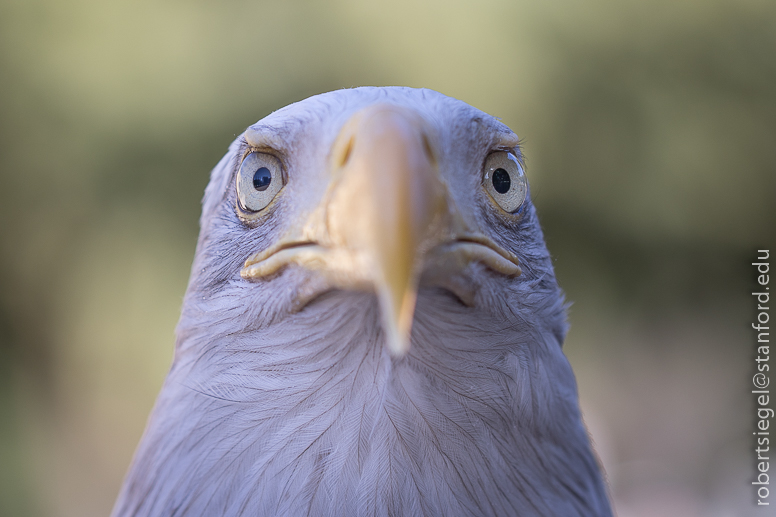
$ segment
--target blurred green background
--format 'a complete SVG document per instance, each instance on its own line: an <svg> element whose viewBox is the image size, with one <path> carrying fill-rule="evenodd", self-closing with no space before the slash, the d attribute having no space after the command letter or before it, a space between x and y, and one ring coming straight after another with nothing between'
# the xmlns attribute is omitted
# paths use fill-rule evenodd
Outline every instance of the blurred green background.
<svg viewBox="0 0 776 517"><path fill-rule="evenodd" d="M776 515L752 509L754 404L749 394L755 349L752 330L755 252L776 245L776 3L769 1L557 1L553 2L369 1L294 2L145 0L0 0L0 468L0 516L100 516L108 513L172 356L173 335L195 245L200 199L210 171L237 133L277 108L319 92L360 85L404 85L436 89L502 118L524 139L530 181L560 280L573 304L566 351L577 373L583 412L608 475L619 516Z"/></svg>

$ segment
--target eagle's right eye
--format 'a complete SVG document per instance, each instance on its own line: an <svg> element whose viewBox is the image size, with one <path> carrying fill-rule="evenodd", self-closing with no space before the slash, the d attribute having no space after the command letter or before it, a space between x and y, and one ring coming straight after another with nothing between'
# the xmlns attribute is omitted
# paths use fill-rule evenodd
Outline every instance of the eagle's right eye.
<svg viewBox="0 0 776 517"><path fill-rule="evenodd" d="M281 164L278 158L270 154L257 152L252 152L244 158L237 176L237 192L239 204L241 209L248 212L257 212L267 207L284 185Z"/></svg>

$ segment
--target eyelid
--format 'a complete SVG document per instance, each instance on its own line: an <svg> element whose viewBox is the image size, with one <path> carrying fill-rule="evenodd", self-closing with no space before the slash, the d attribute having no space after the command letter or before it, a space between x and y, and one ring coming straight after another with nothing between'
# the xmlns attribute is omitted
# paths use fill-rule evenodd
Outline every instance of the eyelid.
<svg viewBox="0 0 776 517"><path fill-rule="evenodd" d="M280 161L284 169L288 156L285 140L279 136L279 130L274 128L269 127L253 128L250 127L243 133L240 165L248 154L255 152L272 155Z"/></svg>
<svg viewBox="0 0 776 517"><path fill-rule="evenodd" d="M495 136L493 143L493 148L499 148L503 150L514 150L518 148L520 144L520 139L516 134L509 132L511 133L501 133Z"/></svg>
<svg viewBox="0 0 776 517"><path fill-rule="evenodd" d="M492 154L500 152L504 152L510 154L519 160L518 155L518 154L514 152L514 148L498 146L490 150L488 154L489 157Z"/></svg>
<svg viewBox="0 0 776 517"><path fill-rule="evenodd" d="M267 127L257 129L249 127L244 133L244 140L249 147L256 148L271 148L275 149L282 148L283 144L283 141L277 133L277 131Z"/></svg>

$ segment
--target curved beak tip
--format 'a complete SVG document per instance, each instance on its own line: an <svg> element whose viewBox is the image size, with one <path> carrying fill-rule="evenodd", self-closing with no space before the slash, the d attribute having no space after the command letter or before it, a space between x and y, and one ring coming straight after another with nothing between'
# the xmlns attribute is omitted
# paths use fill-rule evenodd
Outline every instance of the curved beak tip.
<svg viewBox="0 0 776 517"><path fill-rule="evenodd" d="M377 291L384 332L385 332L387 348L394 357L403 357L410 348L411 329L413 320L417 294L416 281L399 286L395 284L384 284L378 287Z"/></svg>

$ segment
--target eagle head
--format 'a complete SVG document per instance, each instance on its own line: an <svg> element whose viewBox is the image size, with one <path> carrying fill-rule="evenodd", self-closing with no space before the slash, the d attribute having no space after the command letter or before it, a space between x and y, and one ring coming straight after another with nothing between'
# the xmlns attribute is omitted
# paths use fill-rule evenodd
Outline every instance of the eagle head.
<svg viewBox="0 0 776 517"><path fill-rule="evenodd" d="M581 420L574 377L561 347L566 331L565 306L531 199L518 137L499 120L457 100L429 90L405 88L358 88L319 95L280 109L248 128L214 169L204 197L200 235L178 329L175 358L113 512L120 515L611 515L606 491Z"/></svg>

